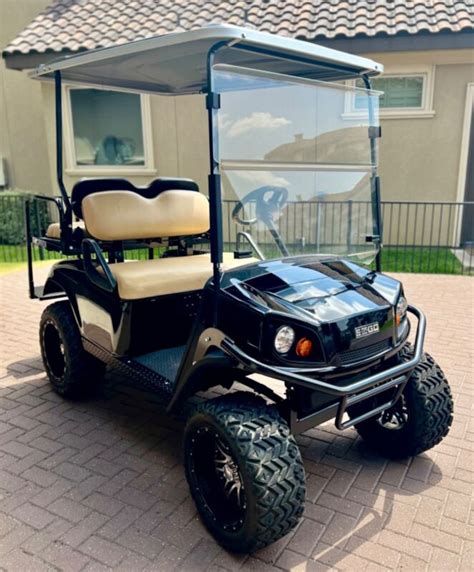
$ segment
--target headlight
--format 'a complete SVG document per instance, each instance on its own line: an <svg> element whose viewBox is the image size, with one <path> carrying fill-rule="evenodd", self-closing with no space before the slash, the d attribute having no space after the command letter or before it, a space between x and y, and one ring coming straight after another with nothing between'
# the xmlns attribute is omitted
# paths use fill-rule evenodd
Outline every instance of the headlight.
<svg viewBox="0 0 474 572"><path fill-rule="evenodd" d="M406 317L408 305L406 300L404 296L401 296L397 304L396 309L396 325L399 326L405 317Z"/></svg>
<svg viewBox="0 0 474 572"><path fill-rule="evenodd" d="M274 346L276 351L281 354L287 353L291 348L294 342L295 336L295 332L291 327L287 326L281 326L278 330L274 340Z"/></svg>

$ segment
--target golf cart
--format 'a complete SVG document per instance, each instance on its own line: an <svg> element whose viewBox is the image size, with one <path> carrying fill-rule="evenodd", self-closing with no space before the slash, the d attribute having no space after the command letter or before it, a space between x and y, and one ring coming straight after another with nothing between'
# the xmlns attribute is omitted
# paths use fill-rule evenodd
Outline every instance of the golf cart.
<svg viewBox="0 0 474 572"><path fill-rule="evenodd" d="M441 368L423 351L425 316L407 302L400 282L381 273L382 225L377 171L378 93L371 90L370 77L381 72L383 67L370 60L300 41L229 26L213 26L84 53L39 67L37 77L55 81L58 198L45 197L58 211L58 220L41 236L32 236L27 212L30 296L44 300L60 298L45 309L40 324L40 343L45 369L55 390L67 399L81 397L98 385L108 363L159 394L169 413L179 413L195 395L219 386L233 391L200 402L188 417L184 434L184 465L190 489L203 522L224 548L248 553L273 542L297 526L305 502L305 475L295 436L332 419L339 430L354 427L366 442L388 457L414 456L436 445L448 432L452 419L452 397ZM189 179L159 177L142 187L119 177L80 180L68 195L63 179L62 82L178 97L194 94L207 116L209 153L208 190ZM35 287L31 251L37 246L68 256L54 265L43 287ZM140 260L130 260L130 251L145 253ZM412 328L413 346L407 341Z"/></svg>

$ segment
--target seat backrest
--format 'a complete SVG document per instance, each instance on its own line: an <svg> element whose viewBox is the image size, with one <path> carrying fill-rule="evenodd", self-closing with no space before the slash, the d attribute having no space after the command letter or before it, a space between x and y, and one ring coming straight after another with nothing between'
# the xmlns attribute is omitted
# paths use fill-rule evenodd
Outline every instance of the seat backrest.
<svg viewBox="0 0 474 572"><path fill-rule="evenodd" d="M197 183L190 179L161 177L150 182L149 186L138 187L126 179L118 178L99 178L95 179L91 178L82 179L75 184L72 190L71 197L72 208L76 217L83 220L82 209L82 201L89 195L101 192L120 191L130 191L147 198L151 198L155 197L162 192L169 190L175 190L200 191Z"/></svg>
<svg viewBox="0 0 474 572"><path fill-rule="evenodd" d="M146 187L137 187L126 179L88 179L77 182L73 189L71 199L74 215L84 220L88 234L99 240L113 241L182 236L201 234L209 230L209 206L207 198L199 192L198 184L189 179L160 178L153 181Z"/></svg>
<svg viewBox="0 0 474 572"><path fill-rule="evenodd" d="M196 235L209 231L209 206L208 199L200 193L181 190L167 190L152 198L146 198L133 191L110 191L94 193L85 197L82 202L82 214L88 233L93 237L99 240L112 241Z"/></svg>

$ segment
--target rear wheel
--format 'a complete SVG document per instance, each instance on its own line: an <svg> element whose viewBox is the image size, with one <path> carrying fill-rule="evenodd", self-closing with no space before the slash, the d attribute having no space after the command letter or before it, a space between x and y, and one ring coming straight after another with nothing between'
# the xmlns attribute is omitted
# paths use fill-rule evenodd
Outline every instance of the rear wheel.
<svg viewBox="0 0 474 572"><path fill-rule="evenodd" d="M424 354L423 359L412 373L398 402L390 409L355 426L360 436L371 446L386 457L397 458L415 456L435 446L446 436L452 423L453 403L451 391L447 380L442 370L429 354ZM413 349L409 346L403 350L402 359L407 360L413 356ZM362 404L354 414L361 414Z"/></svg>
<svg viewBox="0 0 474 572"><path fill-rule="evenodd" d="M210 400L200 406L190 418L185 429L184 446L184 460L187 478L193 498L204 523L220 544L233 552L251 552L270 544L283 536L296 526L303 511L305 496L305 477L300 452L288 427L275 409L269 406L261 399L249 393L234 393Z"/></svg>
<svg viewBox="0 0 474 572"><path fill-rule="evenodd" d="M55 391L60 395L67 398L81 398L90 394L92 390L103 377L105 370L105 365L90 354L85 351L82 344L80 333L69 302L61 301L48 306L43 312L40 323L40 344L43 361L47 375Z"/></svg>

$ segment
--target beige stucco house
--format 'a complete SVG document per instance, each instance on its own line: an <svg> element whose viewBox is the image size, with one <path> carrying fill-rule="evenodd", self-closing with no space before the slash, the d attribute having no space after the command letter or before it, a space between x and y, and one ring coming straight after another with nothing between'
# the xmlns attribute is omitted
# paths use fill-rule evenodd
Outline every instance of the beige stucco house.
<svg viewBox="0 0 474 572"><path fill-rule="evenodd" d="M449 0L444 2L364 1L312 1L206 1L180 0L170 3L163 0L136 0L132 5L126 0L57 0L51 4L38 0L25 2L2 0L0 20L2 24L1 41L5 44L1 71L0 120L9 128L0 141L0 155L4 155L15 186L54 194L54 116L53 85L25 78L26 73L40 63L68 54L218 22L254 27L261 30L291 36L366 56L385 64L385 73L374 81L374 87L385 92L381 104L382 137L380 147L380 165L383 200L432 201L453 201L474 200L474 195L468 174L472 169L472 110L474 99L474 40L473 15L466 3ZM170 98L64 86L64 102L66 183L69 187L82 176L122 175L143 184L153 177L175 175L194 178L205 191L207 182L207 129L204 102L200 96ZM18 23L21 19L27 27L20 31Z"/></svg>
<svg viewBox="0 0 474 572"><path fill-rule="evenodd" d="M6 61L2 59L0 63L0 156L1 160L0 171L0 189L6 184L10 187L14 187L44 192L51 189L51 181L46 144L46 136L41 86L29 79L26 74L7 69ZM33 19L49 4L49 0L0 0L0 48L5 47Z"/></svg>

